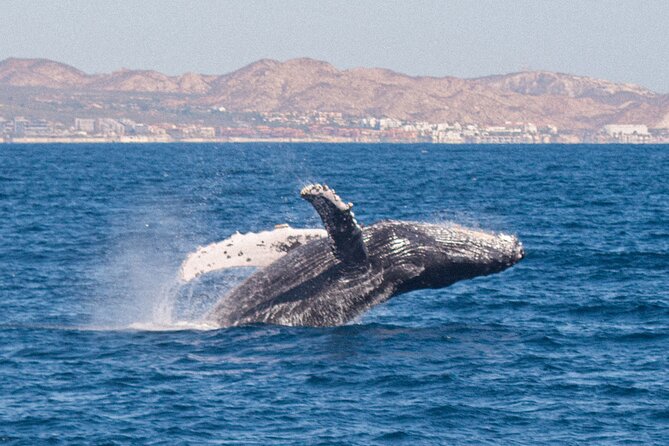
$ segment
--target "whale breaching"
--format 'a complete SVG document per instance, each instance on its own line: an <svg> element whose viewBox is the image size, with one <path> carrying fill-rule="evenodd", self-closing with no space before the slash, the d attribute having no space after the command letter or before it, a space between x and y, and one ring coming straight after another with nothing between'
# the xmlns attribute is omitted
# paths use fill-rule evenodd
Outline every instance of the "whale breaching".
<svg viewBox="0 0 669 446"><path fill-rule="evenodd" d="M281 226L276 231L244 236L237 234L237 241L250 236L255 244L254 257L247 257L235 243L235 236L208 249L203 248L189 257L182 267L182 277L186 280L214 269L240 265L263 266L218 302L207 316L208 320L222 327L258 323L298 326L336 326L350 321L372 307L400 294L419 289L446 287L458 281L503 271L524 258L523 246L515 236L484 232L450 224L436 224L387 220L363 227L358 224L352 211L352 204L343 202L334 190L325 185L311 184L301 190L300 196L311 203L321 218L326 230L298 230ZM202 256L210 258L204 267L197 267ZM261 257L258 250L269 254Z"/></svg>

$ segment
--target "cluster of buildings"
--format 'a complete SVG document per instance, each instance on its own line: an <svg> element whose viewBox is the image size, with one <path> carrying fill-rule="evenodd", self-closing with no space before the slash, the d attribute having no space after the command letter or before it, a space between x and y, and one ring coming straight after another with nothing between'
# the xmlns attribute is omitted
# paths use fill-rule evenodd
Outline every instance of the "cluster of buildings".
<svg viewBox="0 0 669 446"><path fill-rule="evenodd" d="M605 142L634 143L640 143L669 142L669 128L663 128L649 129L646 125L612 124L603 127L595 142Z"/></svg>
<svg viewBox="0 0 669 446"><path fill-rule="evenodd" d="M28 143L51 142L111 142L125 139L129 141L134 139L138 142L169 141L166 136L161 137L160 129L154 129L149 126L126 119L119 120L107 118L92 119L88 118L76 118L71 126L61 122L42 119L32 119L21 117L16 117L8 120L0 116L0 142Z"/></svg>
<svg viewBox="0 0 669 446"><path fill-rule="evenodd" d="M372 143L376 142L461 144L466 143L480 144L595 143L669 143L669 129L650 129L645 125L606 125L597 132L587 133L560 132L555 126L549 125L538 126L531 123L516 123L508 122L501 125L482 125L471 123L432 123L424 121L407 121L386 117L367 117L363 118L346 116L341 113L316 111L307 114L291 113L259 113L237 114L223 125L157 123L149 125L128 119L78 117L68 124L40 119L17 117L7 119L0 117L0 142L30 143L47 142L170 142L174 141L193 142L217 141L223 142L270 141L301 142L353 142Z"/></svg>

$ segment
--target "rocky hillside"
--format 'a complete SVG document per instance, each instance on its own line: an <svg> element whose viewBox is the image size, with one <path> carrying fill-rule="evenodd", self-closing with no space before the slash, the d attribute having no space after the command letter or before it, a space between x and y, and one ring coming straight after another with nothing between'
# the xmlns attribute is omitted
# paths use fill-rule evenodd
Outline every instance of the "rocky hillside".
<svg viewBox="0 0 669 446"><path fill-rule="evenodd" d="M642 123L651 126L666 126L669 122L669 95L660 95L637 85L613 83L605 80L543 71L525 72L471 79L448 77L414 77L379 68L362 68L340 70L326 62L303 58L285 61L261 60L228 74L220 75L205 75L190 73L179 76L168 76L155 71L141 70L122 70L107 74L88 74L65 64L42 59L6 59L0 63L0 88L35 87L76 92L79 98L104 92L134 92L179 95L170 99L170 106L201 106L224 107L230 111L263 112L284 112L335 111L357 116L381 116L434 122L453 121L492 124L517 121L551 124L568 129L588 129L611 123Z"/></svg>
<svg viewBox="0 0 669 446"><path fill-rule="evenodd" d="M49 60L41 59L22 59L10 58L0 62L0 85L4 86L27 87L46 87L56 89L87 85L93 77L71 66Z"/></svg>

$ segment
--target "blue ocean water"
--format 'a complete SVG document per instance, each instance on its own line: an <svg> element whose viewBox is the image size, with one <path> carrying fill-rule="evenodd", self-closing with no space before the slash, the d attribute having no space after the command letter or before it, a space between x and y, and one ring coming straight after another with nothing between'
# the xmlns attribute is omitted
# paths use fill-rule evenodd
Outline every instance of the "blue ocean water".
<svg viewBox="0 0 669 446"><path fill-rule="evenodd" d="M669 146L477 146L282 144L112 145L0 145L0 444L520 444L669 444ZM245 274L241 271L216 275L193 286L180 288L175 278L181 260L199 245L221 240L235 231L264 230L284 221L296 227L319 227L318 215L298 197L300 187L310 181L327 182L346 200L354 201L357 219L369 223L385 218L444 221L518 234L526 248L527 258L501 274L458 283L446 289L417 291L397 297L346 326L331 328L297 328L262 325L213 330L198 325L198 317Z"/></svg>

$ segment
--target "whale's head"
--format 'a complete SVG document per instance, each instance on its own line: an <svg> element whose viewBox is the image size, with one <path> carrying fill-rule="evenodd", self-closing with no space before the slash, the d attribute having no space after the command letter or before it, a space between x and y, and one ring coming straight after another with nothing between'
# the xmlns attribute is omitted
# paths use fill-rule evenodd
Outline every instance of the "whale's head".
<svg viewBox="0 0 669 446"><path fill-rule="evenodd" d="M421 268L421 273L410 282L409 287L419 287L438 288L447 286L457 281L500 272L518 263L525 255L524 248L516 236L471 229L451 224L433 224L415 223L411 231L415 236L411 242L412 262Z"/></svg>

